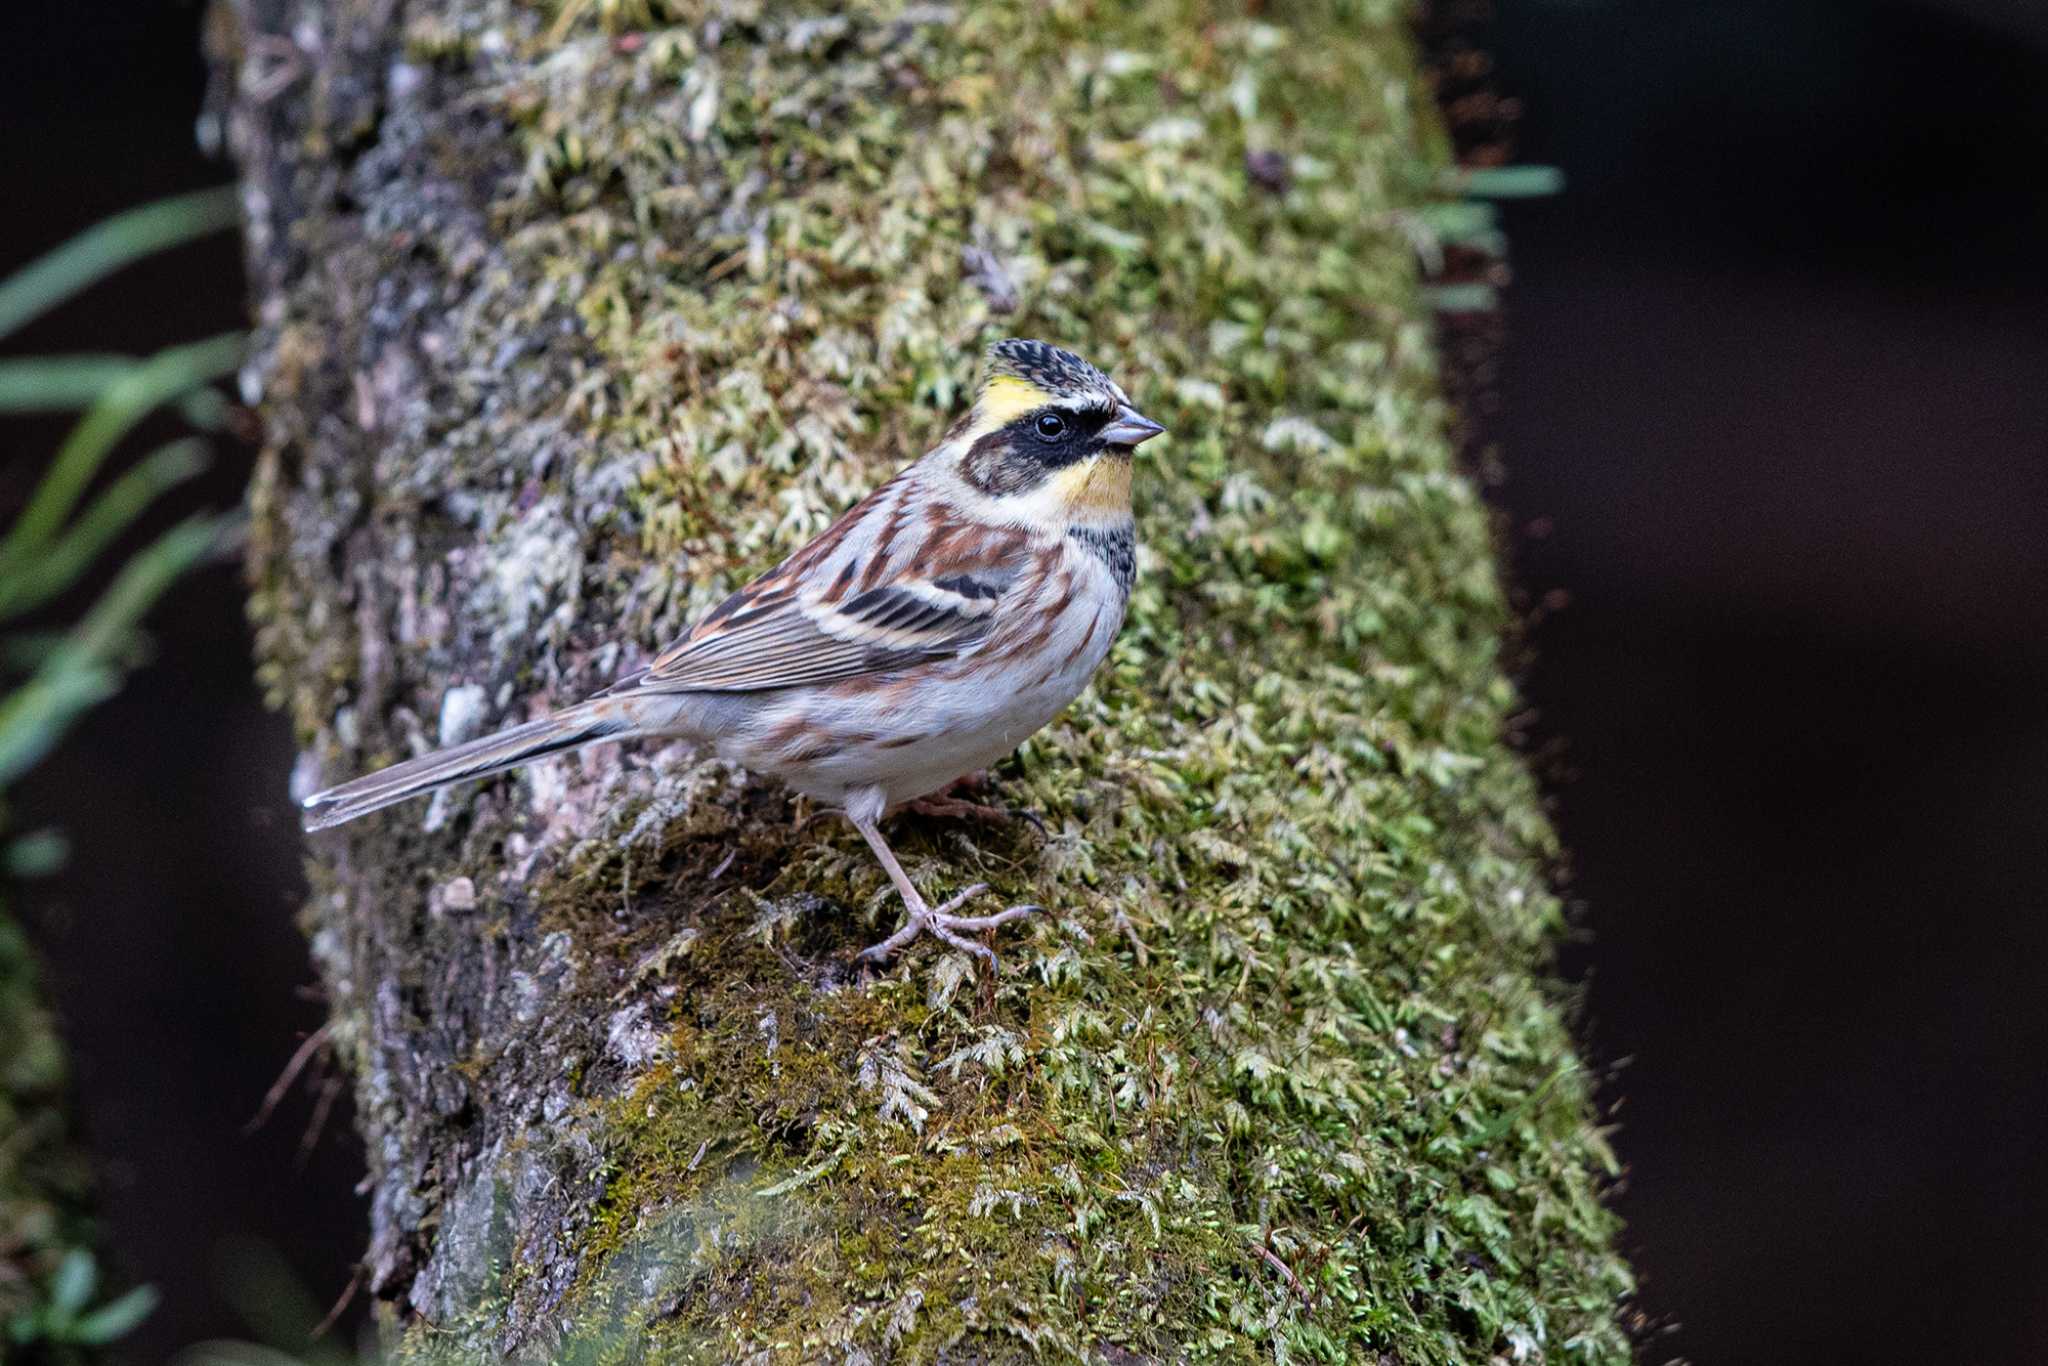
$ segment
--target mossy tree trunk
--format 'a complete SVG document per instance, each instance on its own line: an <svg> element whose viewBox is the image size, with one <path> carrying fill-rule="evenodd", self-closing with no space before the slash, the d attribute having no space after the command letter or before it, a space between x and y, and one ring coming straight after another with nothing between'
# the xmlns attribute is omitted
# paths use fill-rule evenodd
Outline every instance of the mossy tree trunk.
<svg viewBox="0 0 2048 1366"><path fill-rule="evenodd" d="M853 5L795 12L746 0L235 0L215 24L247 189L267 448L254 499L253 603L263 675L304 739L301 789L575 699L611 680L931 442L955 414L990 339L1037 334L1097 359L1174 432L1140 471L1143 582L1111 665L1068 714L994 774L998 800L1045 814L1048 832L901 821L896 845L929 890L976 880L1055 910L1004 936L997 980L925 947L877 978L851 963L898 911L858 838L767 785L680 751L603 750L380 816L313 841L310 937L357 1093L371 1176L370 1287L412 1354L882 1360L1022 1358L1623 1361L1627 1281L1597 1189L1611 1167L1545 966L1561 913L1543 878L1550 840L1532 783L1502 737L1513 699L1496 661L1503 610L1481 505L1455 466L1412 258L1414 211L1437 191L1442 151L1397 3Z"/></svg>

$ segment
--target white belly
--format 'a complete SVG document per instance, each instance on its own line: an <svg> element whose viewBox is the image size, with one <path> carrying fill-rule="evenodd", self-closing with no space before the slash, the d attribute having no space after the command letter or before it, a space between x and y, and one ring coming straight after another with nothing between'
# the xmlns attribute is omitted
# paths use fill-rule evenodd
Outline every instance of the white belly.
<svg viewBox="0 0 2048 1366"><path fill-rule="evenodd" d="M931 793L1014 752L1026 739L1049 723L1082 691L1101 656L1086 660L1087 668L1067 670L1035 688L1006 693L978 680L946 681L921 695L915 727L930 738L902 747L856 746L844 755L813 766L814 772L786 775L792 785L815 796L834 800L850 787L881 785L890 806ZM849 717L856 726L866 718Z"/></svg>

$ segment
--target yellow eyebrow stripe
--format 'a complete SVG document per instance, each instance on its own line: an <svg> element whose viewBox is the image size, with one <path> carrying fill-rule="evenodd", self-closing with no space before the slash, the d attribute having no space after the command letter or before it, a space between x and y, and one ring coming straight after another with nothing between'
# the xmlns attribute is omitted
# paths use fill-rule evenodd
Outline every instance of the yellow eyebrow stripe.
<svg viewBox="0 0 2048 1366"><path fill-rule="evenodd" d="M997 376L988 382L977 405L987 428L998 427L1048 402L1051 396L1034 384L1013 376Z"/></svg>

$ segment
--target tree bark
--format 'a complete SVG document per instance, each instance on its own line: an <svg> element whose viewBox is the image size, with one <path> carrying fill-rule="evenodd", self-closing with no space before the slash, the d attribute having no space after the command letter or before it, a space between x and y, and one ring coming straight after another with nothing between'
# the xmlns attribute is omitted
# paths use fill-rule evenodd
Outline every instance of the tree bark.
<svg viewBox="0 0 2048 1366"><path fill-rule="evenodd" d="M1142 583L1113 659L1083 699L993 775L993 801L1042 813L1047 830L901 819L892 837L928 892L979 880L1051 910L1001 938L997 977L925 947L878 976L852 962L898 910L857 836L760 781L679 750L604 749L394 811L311 841L309 930L369 1156L368 1284L405 1353L574 1359L1626 1360L1626 1275L1598 1189L1613 1170L1546 966L1562 914L1543 877L1552 848L1536 790L1503 736L1515 700L1496 659L1504 613L1482 507L1454 460L1411 243L1445 166L1433 111L1393 0L1231 7L1166 0L947 8L878 3L791 13L750 0L233 0L214 26L245 183L259 341L245 378L267 423L251 560L261 673L304 740L297 791L569 702L609 682L933 441L959 409L989 340L1035 334L1088 354L1174 433L1140 469Z"/></svg>

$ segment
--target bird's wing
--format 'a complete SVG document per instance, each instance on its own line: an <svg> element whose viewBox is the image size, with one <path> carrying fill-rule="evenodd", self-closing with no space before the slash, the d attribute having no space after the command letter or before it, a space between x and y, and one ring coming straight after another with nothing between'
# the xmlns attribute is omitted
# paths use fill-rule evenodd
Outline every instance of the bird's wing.
<svg viewBox="0 0 2048 1366"><path fill-rule="evenodd" d="M992 627L999 604L1017 583L1028 560L1028 537L1014 529L962 523L946 518L912 480L901 476L866 499L783 564L731 595L641 672L616 684L609 692L649 690L676 692L742 692L821 684L959 654L983 641Z"/></svg>

